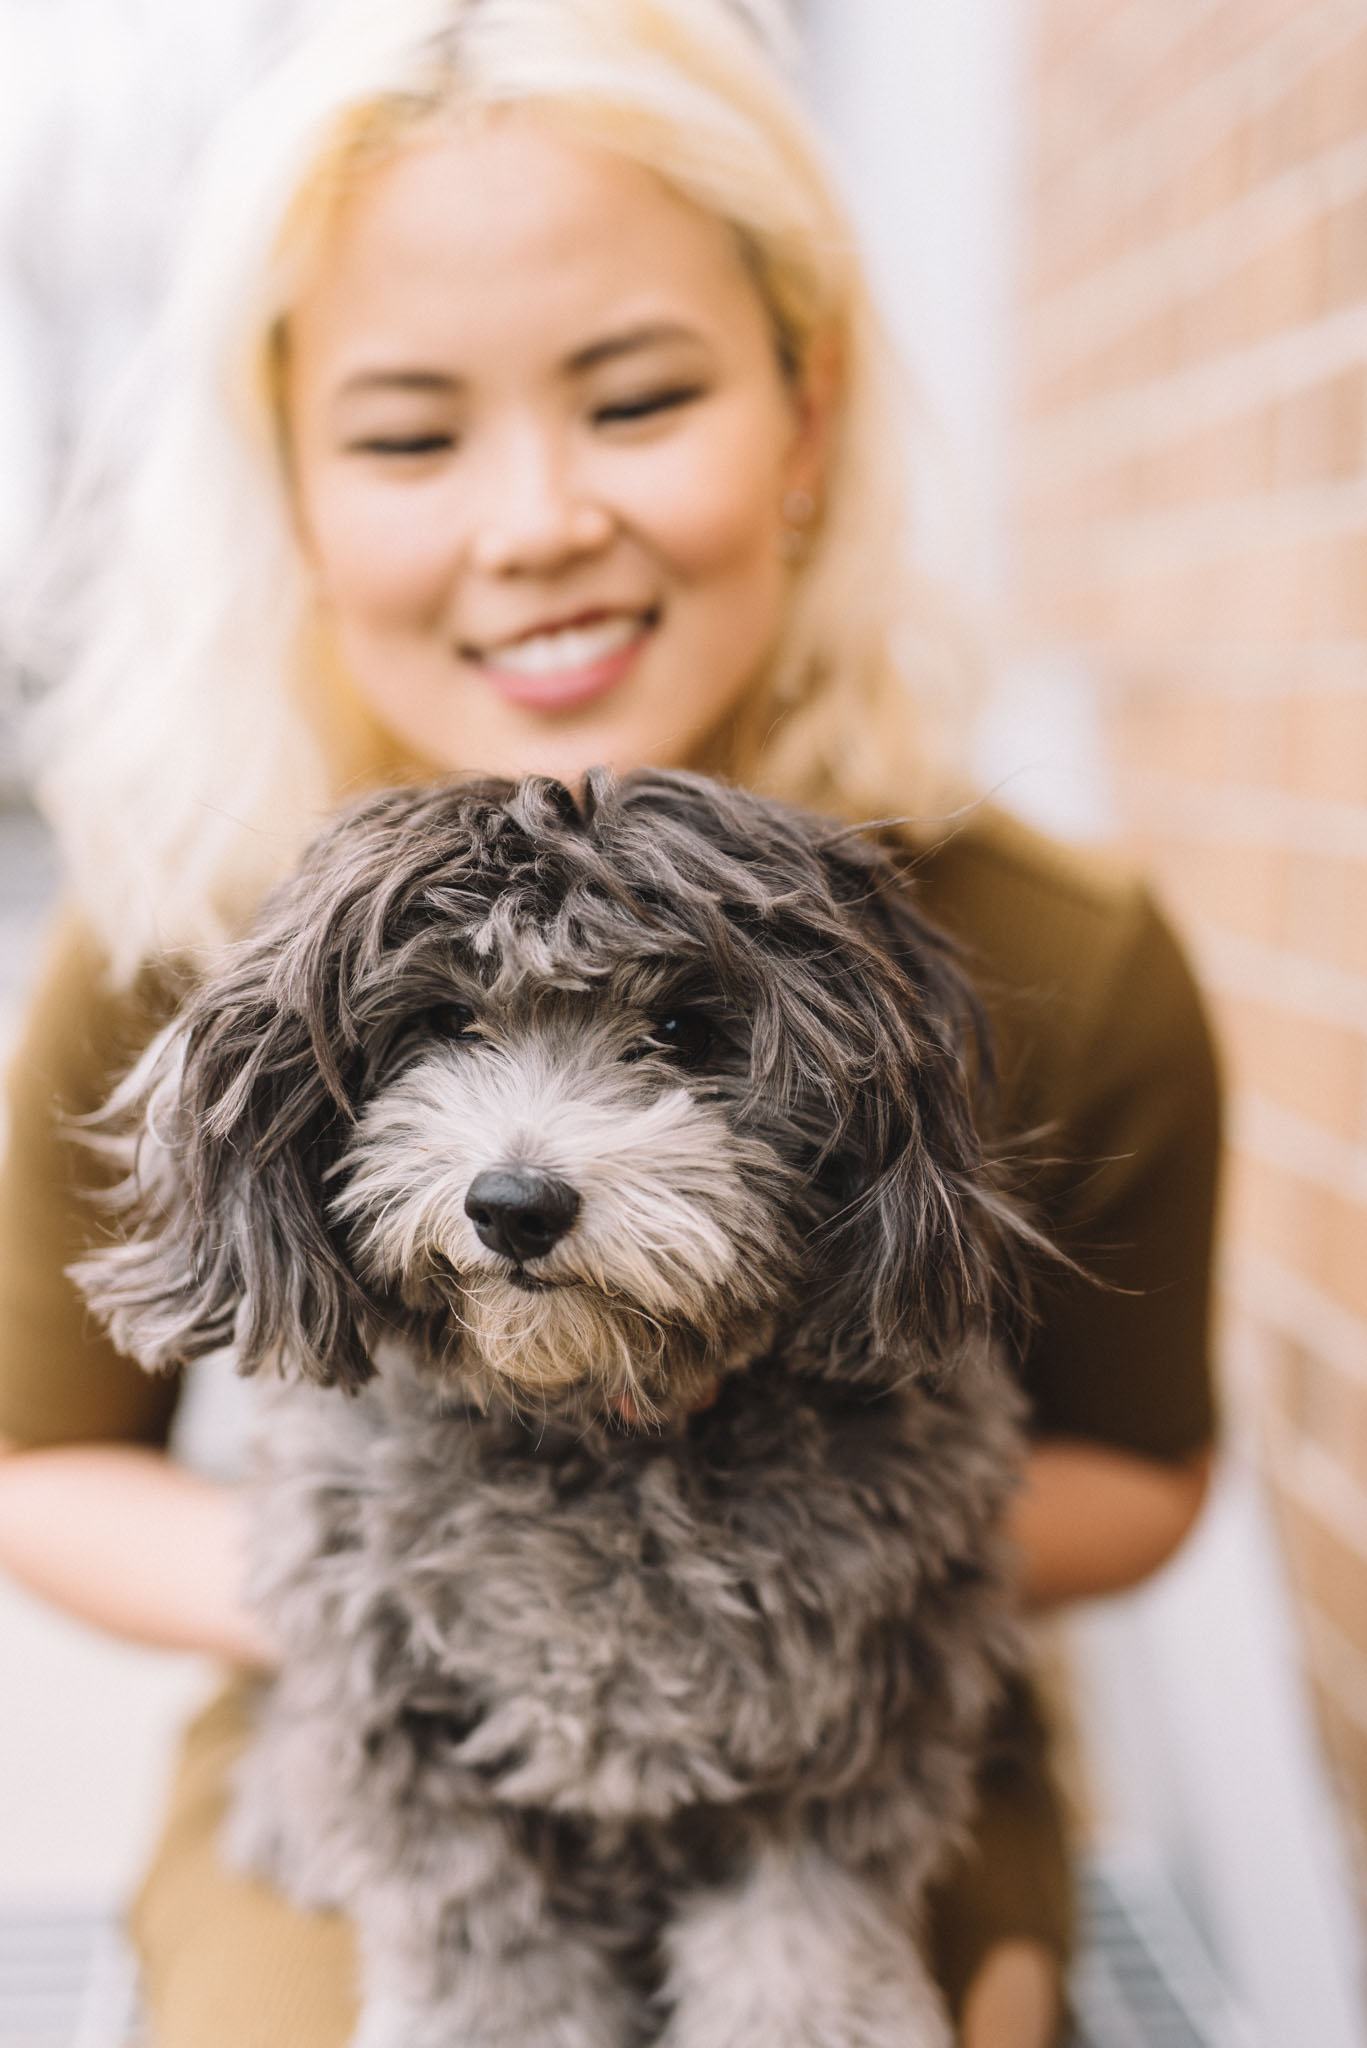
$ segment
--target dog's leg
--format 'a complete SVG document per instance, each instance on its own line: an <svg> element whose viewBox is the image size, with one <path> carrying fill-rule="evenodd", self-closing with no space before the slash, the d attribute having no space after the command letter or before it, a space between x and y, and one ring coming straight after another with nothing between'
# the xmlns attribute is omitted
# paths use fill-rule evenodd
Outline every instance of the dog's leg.
<svg viewBox="0 0 1367 2048"><path fill-rule="evenodd" d="M471 1816L405 1860L405 1867L352 1902L362 1948L362 2017L351 2048L638 2048L648 2033L643 2005L595 1947L552 1914L541 1875L496 1818Z"/></svg>
<svg viewBox="0 0 1367 2048"><path fill-rule="evenodd" d="M813 1847L763 1850L740 1883L686 1899L664 1937L668 1971L665 1994L671 2008L658 2048L950 2048L952 2035L943 2005L906 1930L896 1925L876 1895Z"/></svg>

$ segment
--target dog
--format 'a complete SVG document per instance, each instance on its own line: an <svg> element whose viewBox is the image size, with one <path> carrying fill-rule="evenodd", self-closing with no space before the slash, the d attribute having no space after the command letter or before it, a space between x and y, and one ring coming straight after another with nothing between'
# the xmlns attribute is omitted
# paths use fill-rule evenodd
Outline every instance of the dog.
<svg viewBox="0 0 1367 2048"><path fill-rule="evenodd" d="M77 1274L119 1346L160 1371L222 1348L263 1381L250 1595L281 1653L236 1790L229 1851L305 1903L343 1905L357 1925L364 1974L358 2048L941 2048L950 2028L917 1945L923 1891L966 1819L976 1747L1016 1650L1000 1527L1017 1469L1020 1408L1004 1359L1030 1230L1001 1188L975 1119L991 1064L977 1003L952 946L917 913L899 860L852 830L688 773L592 771L579 794L545 777L382 792L334 822L117 1093L107 1121L125 1160L113 1234Z"/></svg>

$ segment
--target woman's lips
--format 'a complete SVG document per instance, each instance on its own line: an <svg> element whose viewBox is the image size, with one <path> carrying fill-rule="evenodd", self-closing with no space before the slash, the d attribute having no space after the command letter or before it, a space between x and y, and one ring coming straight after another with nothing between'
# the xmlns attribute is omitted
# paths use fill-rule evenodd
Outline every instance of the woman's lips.
<svg viewBox="0 0 1367 2048"><path fill-rule="evenodd" d="M464 650L465 656L504 699L521 707L549 711L567 711L588 704L617 686L635 664L658 620L655 612L590 617L483 649Z"/></svg>

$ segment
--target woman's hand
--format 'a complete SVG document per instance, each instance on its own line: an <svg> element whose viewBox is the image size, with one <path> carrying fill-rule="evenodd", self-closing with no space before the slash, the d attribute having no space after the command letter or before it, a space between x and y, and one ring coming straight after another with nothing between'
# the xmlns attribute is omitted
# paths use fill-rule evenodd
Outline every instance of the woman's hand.
<svg viewBox="0 0 1367 2048"><path fill-rule="evenodd" d="M1205 1449L1182 1461L1167 1463L1089 1442L1058 1439L1038 1443L1028 1456L1024 1486L1008 1518L1008 1530L1019 1559L1019 1587L1026 1604L1035 1608L1123 1591L1139 1583L1173 1556L1196 1519L1208 1488L1213 1453Z"/></svg>
<svg viewBox="0 0 1367 2048"><path fill-rule="evenodd" d="M243 1548L239 1499L235 1491L186 1471L158 1452L128 1445L82 1444L27 1450L0 1439L0 1570L65 1611L120 1637L157 1647L201 1652L247 1668L269 1669L274 1660L269 1645L242 1600Z"/></svg>

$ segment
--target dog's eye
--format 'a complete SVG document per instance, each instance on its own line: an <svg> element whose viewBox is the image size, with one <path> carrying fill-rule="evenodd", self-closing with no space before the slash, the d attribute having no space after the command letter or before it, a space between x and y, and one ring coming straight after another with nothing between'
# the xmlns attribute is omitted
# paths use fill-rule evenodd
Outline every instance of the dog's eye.
<svg viewBox="0 0 1367 2048"><path fill-rule="evenodd" d="M451 1039L467 1039L473 1036L473 1027L476 1022L476 1013L469 1005L461 1003L446 1003L432 1006L426 1013L426 1023L435 1034Z"/></svg>
<svg viewBox="0 0 1367 2048"><path fill-rule="evenodd" d="M715 1033L709 1019L699 1010L681 1007L668 1012L652 1024L649 1040L639 1051L661 1051L669 1054L677 1064L686 1068L695 1068L703 1065L715 1042Z"/></svg>

